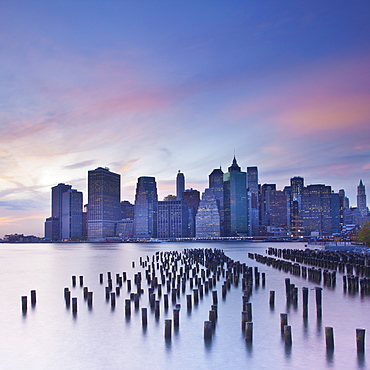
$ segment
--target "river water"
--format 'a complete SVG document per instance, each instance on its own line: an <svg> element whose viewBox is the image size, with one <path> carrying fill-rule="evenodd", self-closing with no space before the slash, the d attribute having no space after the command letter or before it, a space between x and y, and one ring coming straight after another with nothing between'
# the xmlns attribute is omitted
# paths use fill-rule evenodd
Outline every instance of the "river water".
<svg viewBox="0 0 370 370"><path fill-rule="evenodd" d="M365 355L357 355L355 328L370 329L370 296L351 295L343 291L341 274L337 274L337 287L323 289L323 311L321 321L316 316L314 288L317 284L261 264L248 258L248 252L264 254L269 246L280 248L305 248L303 243L273 243L221 242L215 243L105 244L72 243L64 244L0 244L0 369L236 369L240 368L257 369L354 369L367 367L366 348L370 349L365 342ZM224 301L221 297L222 278L217 282L218 300L218 318L212 341L205 342L203 336L203 322L208 319L208 312L212 303L212 294L207 294L189 313L186 307L186 294L191 293L188 282L185 295L181 293L177 301L181 305L179 330L172 332L172 340L164 340L164 320L172 317L172 301L168 313L164 310L162 297L160 318L156 319L154 313L149 309L148 294L144 270L139 264L139 258L153 255L157 251L181 250L187 248L222 248L227 256L251 266L258 266L259 270L266 273L266 286L254 287L251 299L253 310L253 345L247 345L241 329L242 292L241 285L231 287ZM105 298L106 274L111 271L114 285L116 273L127 272L128 279L132 279L135 273L142 271L144 293L140 299L140 307L148 307L148 325L144 330L141 323L141 310L132 310L130 318L125 317L124 302L129 296L125 282L114 310ZM298 307L287 306L285 295L285 281L286 276L300 289ZM288 313L288 321L292 328L292 347L286 348L280 330L280 313ZM78 312L75 316L65 305L63 292L65 287L70 287L73 297L78 297ZM21 296L28 295L33 288L37 291L37 305L32 308L29 301L27 314L23 315L21 308ZM89 310L83 298L83 289L78 282L79 275L84 275L84 285L94 292L93 308ZM325 326L334 327L335 350L327 353L325 345ZM309 287L309 313L306 322L302 316L302 287ZM269 306L269 290L276 290L275 308ZM77 275L77 286L72 288L71 275ZM104 273L104 285L99 282L99 273Z"/></svg>

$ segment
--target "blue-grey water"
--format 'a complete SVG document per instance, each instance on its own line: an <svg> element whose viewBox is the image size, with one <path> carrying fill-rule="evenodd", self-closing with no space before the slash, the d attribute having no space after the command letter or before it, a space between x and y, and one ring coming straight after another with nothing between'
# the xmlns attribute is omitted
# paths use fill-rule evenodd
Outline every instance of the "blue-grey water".
<svg viewBox="0 0 370 370"><path fill-rule="evenodd" d="M343 292L341 274L337 275L337 287L323 289L323 313L321 322L316 315L314 288L317 284L258 263L248 258L248 252L263 254L269 246L281 248L304 248L303 243L219 243L106 244L0 244L0 369L232 369L323 369L327 368L340 369L367 368L366 351L364 356L357 355L355 332L356 328L370 329L370 296L349 295ZM208 319L208 312L212 303L212 294L205 295L198 306L194 306L190 314L187 310L185 294L189 294L190 288L187 281L187 292L181 295L177 302L181 304L179 331L172 333L172 340L166 341L164 337L164 320L172 317L172 301L168 312L164 311L162 299L160 317L158 321L149 308L148 296L144 270L139 264L139 258L153 255L156 251L181 250L187 248L222 248L228 256L252 266L258 266L260 271L266 273L266 285L253 288L251 300L253 309L253 345L247 345L241 331L242 285L231 288L224 301L221 297L222 278L217 282L218 298L218 320L212 340L207 344L203 338L203 322ZM114 285L116 273L127 272L128 278L132 278L135 273L142 271L144 293L141 297L140 307L148 307L148 326L144 331L141 322L141 311L132 310L130 320L124 316L124 300L129 297L125 283L113 311L105 299L106 274L111 271ZM299 289L299 302L297 308L287 307L284 280L287 276ZM94 295L93 309L89 310L83 298L83 290L78 284L72 289L71 275L84 275L84 283ZM288 313L288 321L292 328L293 343L290 349L286 349L280 330L280 313ZM63 291L65 287L70 287L73 297L78 297L78 312L75 318L65 305ZM33 288L37 291L37 304L33 309L29 301L27 315L21 315L21 296L28 295ZM308 319L305 323L302 316L301 287L310 287ZM327 353L325 346L325 326L334 327L335 349L333 353ZM275 309L269 307L269 290L276 290ZM99 283L99 273L104 273L104 285Z"/></svg>

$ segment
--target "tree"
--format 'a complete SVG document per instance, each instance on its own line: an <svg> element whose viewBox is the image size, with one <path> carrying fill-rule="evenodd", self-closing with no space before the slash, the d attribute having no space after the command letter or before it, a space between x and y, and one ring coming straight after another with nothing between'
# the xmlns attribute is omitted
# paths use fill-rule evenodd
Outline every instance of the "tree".
<svg viewBox="0 0 370 370"><path fill-rule="evenodd" d="M370 246L370 221L367 221L361 228L359 231L357 240L360 241L364 243L368 246Z"/></svg>

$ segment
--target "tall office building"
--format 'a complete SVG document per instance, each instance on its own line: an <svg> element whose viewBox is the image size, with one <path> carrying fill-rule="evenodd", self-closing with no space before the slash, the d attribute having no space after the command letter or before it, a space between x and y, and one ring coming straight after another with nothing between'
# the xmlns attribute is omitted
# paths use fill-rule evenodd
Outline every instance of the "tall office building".
<svg viewBox="0 0 370 370"><path fill-rule="evenodd" d="M62 193L62 239L74 239L78 240L83 238L83 193L74 189L70 189L67 191Z"/></svg>
<svg viewBox="0 0 370 370"><path fill-rule="evenodd" d="M134 233L136 238L148 238L157 237L157 214L158 198L155 177L139 177L138 180L136 190L134 210L135 217L134 218Z"/></svg>
<svg viewBox="0 0 370 370"><path fill-rule="evenodd" d="M201 199L196 216L196 238L213 238L221 236L221 227L219 207L213 189L209 188L204 191Z"/></svg>
<svg viewBox="0 0 370 370"><path fill-rule="evenodd" d="M232 165L228 168L228 172L223 175L224 185L224 236L229 236L248 235L248 215L247 198L246 177L246 173L241 171L241 169L238 165L234 155Z"/></svg>
<svg viewBox="0 0 370 370"><path fill-rule="evenodd" d="M157 238L183 238L189 236L189 208L187 202L183 200L166 200L162 201L158 201L158 215Z"/></svg>
<svg viewBox="0 0 370 370"><path fill-rule="evenodd" d="M260 188L260 209L261 231L265 232L267 227L270 226L270 210L271 206L270 206L272 195L276 190L276 184L263 184Z"/></svg>
<svg viewBox="0 0 370 370"><path fill-rule="evenodd" d="M179 169L177 174L176 181L176 192L177 200L182 200L182 195L185 190L185 178L184 174L180 172L180 170Z"/></svg>
<svg viewBox="0 0 370 370"><path fill-rule="evenodd" d="M209 189L212 189L214 196L216 200L219 212L220 218L220 230L222 236L224 233L223 229L224 227L224 193L223 176L223 172L221 168L221 167L218 169L214 169L210 175L209 176Z"/></svg>
<svg viewBox="0 0 370 370"><path fill-rule="evenodd" d="M115 222L121 218L120 199L120 175L112 172L107 168L98 167L94 170L88 171L88 239L91 241L96 241L103 240L107 237L115 237Z"/></svg>
<svg viewBox="0 0 370 370"><path fill-rule="evenodd" d="M183 192L182 197L183 200L187 202L189 208L190 216L189 214L190 220L190 232L189 236L195 236L195 218L198 208L200 200L200 193L198 190L191 188L192 189L187 189Z"/></svg>
<svg viewBox="0 0 370 370"><path fill-rule="evenodd" d="M361 179L360 182L357 188L357 207L363 216L366 216L368 212L366 201L366 196L365 187Z"/></svg>
<svg viewBox="0 0 370 370"><path fill-rule="evenodd" d="M310 185L304 188L302 194L302 206L300 211L302 223L303 235L309 235L316 232L319 236L330 235L339 231L339 200L332 192L331 187L319 184L315 185Z"/></svg>
<svg viewBox="0 0 370 370"><path fill-rule="evenodd" d="M67 185L63 183L60 183L52 188L51 199L51 217L46 219L45 226L45 237L51 240L60 240L62 237L62 197L64 193L71 189L72 185Z"/></svg>
<svg viewBox="0 0 370 370"><path fill-rule="evenodd" d="M250 231L250 235L257 236L259 232L259 206L258 175L258 168L255 166L251 167L247 167L247 188L250 195L249 219Z"/></svg>

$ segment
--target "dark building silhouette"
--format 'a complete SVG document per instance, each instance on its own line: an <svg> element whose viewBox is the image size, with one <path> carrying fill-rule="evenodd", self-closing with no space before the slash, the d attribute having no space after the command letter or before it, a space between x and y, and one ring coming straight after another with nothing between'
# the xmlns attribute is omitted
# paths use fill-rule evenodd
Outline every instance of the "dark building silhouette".
<svg viewBox="0 0 370 370"><path fill-rule="evenodd" d="M182 194L182 199L187 202L189 208L190 216L189 214L190 220L190 235L188 236L195 236L195 218L198 208L200 200L200 193L198 190L194 189L190 188L192 189L186 189Z"/></svg>
<svg viewBox="0 0 370 370"><path fill-rule="evenodd" d="M70 189L67 191L62 193L62 239L72 239L79 240L83 239L83 193L74 189Z"/></svg>
<svg viewBox="0 0 370 370"><path fill-rule="evenodd" d="M224 183L224 235L229 236L248 235L248 215L247 200L246 177L246 173L241 171L241 169L238 165L234 155L232 165L228 168L228 172L223 175Z"/></svg>
<svg viewBox="0 0 370 370"><path fill-rule="evenodd" d="M255 166L251 167L247 167L247 188L249 195L250 199L249 204L249 220L250 230L249 234L256 237L259 233L259 198L258 175L258 168Z"/></svg>
<svg viewBox="0 0 370 370"><path fill-rule="evenodd" d="M157 234L158 238L181 238L188 237L190 233L189 224L189 208L187 202L183 200L169 200L165 201L158 201L158 229Z"/></svg>
<svg viewBox="0 0 370 370"><path fill-rule="evenodd" d="M363 216L366 216L368 212L368 210L366 200L366 194L365 187L361 179L360 182L357 188L357 207Z"/></svg>
<svg viewBox="0 0 370 370"><path fill-rule="evenodd" d="M221 167L218 169L214 169L210 175L209 176L209 189L212 189L214 196L216 200L219 212L220 220L220 232L222 236L224 233L224 191L223 174L224 174L221 168Z"/></svg>
<svg viewBox="0 0 370 370"><path fill-rule="evenodd" d="M91 241L96 241L103 240L108 237L115 237L115 227L116 221L120 219L121 214L120 205L120 175L112 172L107 168L98 167L97 169L88 171L88 239Z"/></svg>
<svg viewBox="0 0 370 370"><path fill-rule="evenodd" d="M177 174L176 181L176 194L177 200L182 200L182 195L185 190L185 178L184 174L180 172L180 170L179 169Z"/></svg>
<svg viewBox="0 0 370 370"><path fill-rule="evenodd" d="M142 238L148 238L157 237L157 214L158 198L155 177L139 177L138 180L136 190L134 213L135 211L134 226L134 231L135 237Z"/></svg>
<svg viewBox="0 0 370 370"><path fill-rule="evenodd" d="M127 200L120 202L121 214L121 219L134 219L134 205L128 201Z"/></svg>

